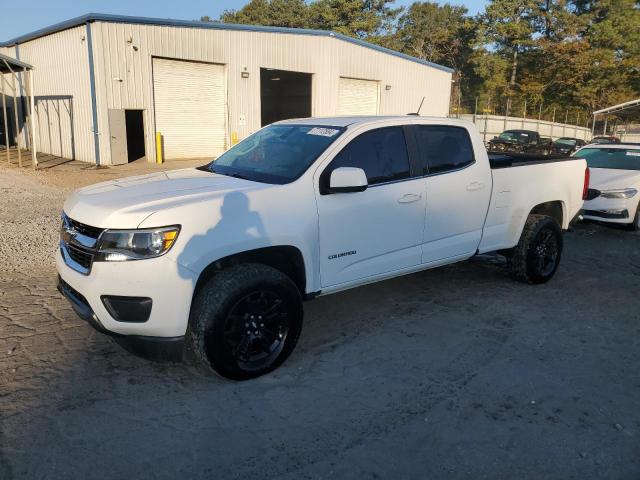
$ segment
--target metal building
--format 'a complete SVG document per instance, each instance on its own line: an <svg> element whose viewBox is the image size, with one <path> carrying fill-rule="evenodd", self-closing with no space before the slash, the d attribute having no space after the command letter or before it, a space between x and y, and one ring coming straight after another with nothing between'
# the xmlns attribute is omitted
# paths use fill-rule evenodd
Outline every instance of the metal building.
<svg viewBox="0 0 640 480"><path fill-rule="evenodd" d="M325 31L89 14L14 39L0 44L0 52L33 65L38 79L34 124L38 134L38 151L73 159L101 164L120 164L143 157L154 161L156 153L156 132L162 133L165 159L213 157L262 126L281 119L310 116L400 114L414 113L425 98L420 114L446 116L448 112L452 75L451 69L339 34Z"/></svg>

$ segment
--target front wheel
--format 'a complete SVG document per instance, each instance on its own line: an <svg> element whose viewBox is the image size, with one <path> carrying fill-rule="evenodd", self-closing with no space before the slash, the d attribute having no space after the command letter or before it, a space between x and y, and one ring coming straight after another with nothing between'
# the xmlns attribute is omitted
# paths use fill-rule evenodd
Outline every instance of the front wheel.
<svg viewBox="0 0 640 480"><path fill-rule="evenodd" d="M549 281L554 275L559 265L563 247L563 240L561 228L553 218L545 215L537 215L533 214L528 217L519 242L517 246L507 253L508 267L511 275L514 279L531 284L540 284Z"/></svg>
<svg viewBox="0 0 640 480"><path fill-rule="evenodd" d="M241 380L257 377L273 370L283 363L293 350L298 340L302 328L303 312L301 295L295 284L283 273L266 265L256 264L240 264L221 271L213 276L196 295L190 319L189 346L197 360L228 379Z"/></svg>

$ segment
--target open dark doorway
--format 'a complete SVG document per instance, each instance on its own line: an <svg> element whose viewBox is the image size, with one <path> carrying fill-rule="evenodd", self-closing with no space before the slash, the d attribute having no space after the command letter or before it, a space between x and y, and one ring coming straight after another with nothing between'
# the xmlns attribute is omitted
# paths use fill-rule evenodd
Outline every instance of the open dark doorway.
<svg viewBox="0 0 640 480"><path fill-rule="evenodd" d="M144 127L143 110L125 110L126 133L127 141L128 162L131 162L139 159L145 157L145 142Z"/></svg>
<svg viewBox="0 0 640 480"><path fill-rule="evenodd" d="M312 74L306 73L260 68L261 90L261 121L262 127L277 121L292 118L302 118L311 116L311 102Z"/></svg>

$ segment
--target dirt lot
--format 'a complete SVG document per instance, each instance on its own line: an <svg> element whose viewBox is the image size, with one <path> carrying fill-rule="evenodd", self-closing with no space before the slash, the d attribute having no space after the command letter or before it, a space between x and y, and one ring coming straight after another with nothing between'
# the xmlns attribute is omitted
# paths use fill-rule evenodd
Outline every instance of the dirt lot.
<svg viewBox="0 0 640 480"><path fill-rule="evenodd" d="M0 167L0 224L0 479L45 478L218 478L310 478L627 479L640 478L640 235L594 224L582 224L566 236L565 258L554 281L538 288L511 282L498 258L482 257L454 266L416 274L309 302L299 347L285 365L272 374L255 381L236 383L202 375L188 366L152 363L132 356L79 320L55 289L54 255L60 207L70 188L137 170L21 172Z"/></svg>

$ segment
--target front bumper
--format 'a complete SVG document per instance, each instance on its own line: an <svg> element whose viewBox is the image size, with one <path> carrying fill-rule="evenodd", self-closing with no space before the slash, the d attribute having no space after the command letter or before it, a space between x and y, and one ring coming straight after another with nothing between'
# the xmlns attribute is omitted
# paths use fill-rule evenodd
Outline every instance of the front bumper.
<svg viewBox="0 0 640 480"><path fill-rule="evenodd" d="M67 266L59 249L56 255L56 264L58 273L62 281L78 294L71 303L77 313L84 318L88 315L85 305L89 307L91 317L96 319L103 330L110 333L128 336L161 337L171 338L184 336L186 332L193 292L198 277L193 272L181 266L172 258L167 255L151 259L123 262L94 262L90 274L84 275ZM147 318L142 317L137 321L119 321L113 308L108 309L103 297L119 297L148 299L152 306ZM84 301L78 302L79 297Z"/></svg>
<svg viewBox="0 0 640 480"><path fill-rule="evenodd" d="M93 311L86 298L67 283L59 276L58 279L58 289L63 296L69 301L75 313L82 319L88 322L93 328L101 333L111 336L117 343L128 351L136 355L153 360L161 360L178 361L182 359L184 347L184 336L170 337L157 337L137 335L124 335L113 332L105 328Z"/></svg>
<svg viewBox="0 0 640 480"><path fill-rule="evenodd" d="M637 196L627 199L615 199L600 197L590 200L584 202L582 213L583 218L591 220L613 223L627 224L632 223L635 215L638 202Z"/></svg>

